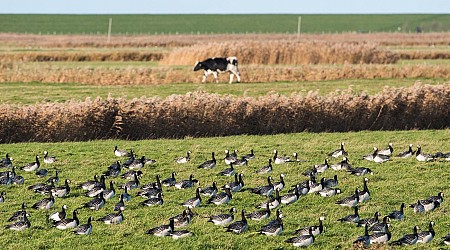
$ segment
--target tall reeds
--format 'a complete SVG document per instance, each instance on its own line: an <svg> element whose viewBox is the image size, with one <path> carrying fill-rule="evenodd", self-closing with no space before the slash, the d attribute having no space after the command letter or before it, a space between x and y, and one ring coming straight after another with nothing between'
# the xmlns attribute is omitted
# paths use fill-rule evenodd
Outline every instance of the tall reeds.
<svg viewBox="0 0 450 250"><path fill-rule="evenodd" d="M450 103L450 84L434 85L416 84L407 88L386 88L378 94L372 96L352 93L351 89L337 93L321 96L314 92L303 95L293 94L289 96L270 94L256 98L246 97L223 96L199 91L182 95L173 95L166 98L142 98L130 100L110 98L87 99L81 102L71 101L64 103L38 104L28 106L0 104L0 143L31 141L70 141L114 138L133 139L158 138L182 138L186 136L222 136L242 134L270 134L309 131L313 132L332 131L389 130L422 129L445 129L450 127L450 114L448 110Z"/></svg>

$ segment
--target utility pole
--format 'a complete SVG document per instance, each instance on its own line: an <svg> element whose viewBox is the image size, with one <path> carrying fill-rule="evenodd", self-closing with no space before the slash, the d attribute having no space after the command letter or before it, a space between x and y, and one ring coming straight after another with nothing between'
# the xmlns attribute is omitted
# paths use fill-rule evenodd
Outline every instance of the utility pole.
<svg viewBox="0 0 450 250"><path fill-rule="evenodd" d="M297 40L301 39L300 38L301 26L301 16L299 16L298 19L297 35Z"/></svg>
<svg viewBox="0 0 450 250"><path fill-rule="evenodd" d="M108 33L107 42L110 43L111 37L112 23L112 18L109 18L109 22Z"/></svg>

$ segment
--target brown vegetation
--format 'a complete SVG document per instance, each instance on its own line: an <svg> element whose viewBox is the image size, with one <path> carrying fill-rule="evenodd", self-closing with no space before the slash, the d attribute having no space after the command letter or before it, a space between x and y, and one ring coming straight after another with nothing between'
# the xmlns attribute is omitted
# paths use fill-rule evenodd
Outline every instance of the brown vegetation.
<svg viewBox="0 0 450 250"><path fill-rule="evenodd" d="M62 61L74 62L93 61L159 61L163 58L164 54L160 52L126 51L103 52L81 51L74 52L60 51L55 52L53 51L34 51L32 52L26 52L4 53L0 56L0 61L6 62L10 61L19 62L39 62Z"/></svg>
<svg viewBox="0 0 450 250"><path fill-rule="evenodd" d="M231 56L237 56L240 62L244 64L256 64L261 65L282 64L293 65L302 64L306 65L311 64L340 64L349 63L354 64L358 63L375 64L383 64L394 63L398 60L398 56L390 51L378 48L375 44L359 43L347 43L301 42L269 41L260 42L258 41L245 42L211 43L210 44L179 48L173 51L163 58L162 63L168 65L192 65L196 62L210 57Z"/></svg>
<svg viewBox="0 0 450 250"><path fill-rule="evenodd" d="M107 85L148 85L157 84L201 82L201 73L192 71L192 67L150 67L146 68L140 67L132 67L117 69L111 69L99 67L95 68L82 67L76 68L59 68L48 66L24 68L18 63L0 63L0 82L46 82L71 83L75 82L84 84ZM357 65L348 64L344 65L313 65L291 66L271 66L241 65L240 67L242 82L266 82L331 80L354 79L399 78L450 78L450 67L446 66L432 65L425 64L400 66L394 65L360 64ZM221 81L226 81L226 77L223 73L220 77Z"/></svg>
<svg viewBox="0 0 450 250"><path fill-rule="evenodd" d="M373 33L360 34L354 33L332 34L302 34L298 37L294 34L244 34L190 35L113 35L110 43L105 35L32 35L2 33L0 35L0 44L13 46L42 47L126 47L173 47L188 46L213 42L218 43L234 41L289 41L308 42L315 41L343 43L364 42L368 41L382 45L400 45L404 46L419 45L450 45L450 33Z"/></svg>
<svg viewBox="0 0 450 250"><path fill-rule="evenodd" d="M164 99L156 98L144 98L129 100L112 98L91 100L87 99L83 102L72 101L64 103L38 104L29 106L0 104L0 143L28 141L64 141L115 138L140 139L149 138L181 138L187 136L221 136L241 134L270 134L309 131L313 132L332 131L385 130L420 129L439 129L450 128L450 113L446 111L450 105L450 84L432 86L416 84L408 88L387 88L373 96L362 94L356 95L350 90L325 96L321 96L314 92L303 95L294 94L287 96L272 94L256 98L227 96L198 92L170 96Z"/></svg>

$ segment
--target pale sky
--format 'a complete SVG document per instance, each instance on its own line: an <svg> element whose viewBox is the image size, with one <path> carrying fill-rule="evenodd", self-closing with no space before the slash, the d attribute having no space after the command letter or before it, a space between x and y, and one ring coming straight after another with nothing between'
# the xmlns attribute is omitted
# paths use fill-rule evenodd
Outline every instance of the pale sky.
<svg viewBox="0 0 450 250"><path fill-rule="evenodd" d="M0 14L117 14L248 14L268 13L273 14L283 13L290 14L364 14L368 13L373 14L406 14L411 13L450 14L450 0L223 0L219 1L215 0L0 0Z"/></svg>

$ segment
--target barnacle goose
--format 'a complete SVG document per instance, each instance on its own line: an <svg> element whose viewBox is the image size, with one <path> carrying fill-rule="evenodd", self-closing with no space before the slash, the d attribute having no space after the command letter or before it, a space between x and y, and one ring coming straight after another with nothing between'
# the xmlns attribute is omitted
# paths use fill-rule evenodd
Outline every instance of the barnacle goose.
<svg viewBox="0 0 450 250"><path fill-rule="evenodd" d="M129 164L125 165L125 163L122 165L125 167L132 170L141 170L143 168L147 161L145 156L141 156L141 158L137 159L136 159Z"/></svg>
<svg viewBox="0 0 450 250"><path fill-rule="evenodd" d="M123 198L125 202L129 202L131 200L131 196L132 195L128 194L128 189L125 185L124 192L122 193L123 197Z"/></svg>
<svg viewBox="0 0 450 250"><path fill-rule="evenodd" d="M211 154L212 159L211 160L207 160L205 161L196 168L203 169L211 169L215 167L216 165L215 153L213 151Z"/></svg>
<svg viewBox="0 0 450 250"><path fill-rule="evenodd" d="M369 180L368 178L364 178L363 183L363 190L358 192L359 203L365 202L370 199L370 192L368 188L367 183Z"/></svg>
<svg viewBox="0 0 450 250"><path fill-rule="evenodd" d="M266 196L270 196L274 190L274 186L272 183L272 177L270 176L267 177L268 185L254 188L250 189L250 190L252 193L261 195Z"/></svg>
<svg viewBox="0 0 450 250"><path fill-rule="evenodd" d="M46 169L40 168L42 169L40 169L35 172L35 176L36 174L37 176L42 178L48 175L48 170Z"/></svg>
<svg viewBox="0 0 450 250"><path fill-rule="evenodd" d="M244 158L240 159L238 159L233 163L235 167L236 166L244 166L248 165L248 160Z"/></svg>
<svg viewBox="0 0 450 250"><path fill-rule="evenodd" d="M256 206L256 208L264 208L268 205L269 205L269 209L274 209L280 206L281 202L281 198L279 194L279 190L277 188L275 191L275 197L270 198L268 201L263 202Z"/></svg>
<svg viewBox="0 0 450 250"><path fill-rule="evenodd" d="M5 228L8 229L17 231L21 231L31 227L31 224L29 220L28 219L27 215L24 215L24 220L22 221L18 221L12 224L6 225Z"/></svg>
<svg viewBox="0 0 450 250"><path fill-rule="evenodd" d="M331 168L335 170L348 170L352 168L352 166L349 162L348 158L347 157L343 157L343 160L340 162L336 164L331 165Z"/></svg>
<svg viewBox="0 0 450 250"><path fill-rule="evenodd" d="M107 200L113 198L115 196L115 192L114 183L113 181L110 181L110 185L109 189L107 189L103 190L103 195L106 201Z"/></svg>
<svg viewBox="0 0 450 250"><path fill-rule="evenodd" d="M269 218L271 211L269 207L269 205L267 202L266 207L264 210L260 210L249 213L248 212L245 216L250 219L254 220L259 221Z"/></svg>
<svg viewBox="0 0 450 250"><path fill-rule="evenodd" d="M12 158L9 157L9 153L7 153L5 157L6 158L1 159L0 162L0 167L9 168L13 167L12 166Z"/></svg>
<svg viewBox="0 0 450 250"><path fill-rule="evenodd" d="M331 188L327 187L317 192L317 194L322 196L323 197L328 197L333 196L337 194L340 194L341 193L341 189L337 188Z"/></svg>
<svg viewBox="0 0 450 250"><path fill-rule="evenodd" d="M57 160L56 156L52 156L48 154L50 153L48 151L44 151L44 163L48 164L52 164L53 163Z"/></svg>
<svg viewBox="0 0 450 250"><path fill-rule="evenodd" d="M357 167L359 168L353 168L346 170L351 174L359 176L363 176L364 175L369 174L373 175L373 173L371 169L369 168L361 167Z"/></svg>
<svg viewBox="0 0 450 250"><path fill-rule="evenodd" d="M315 165L314 167L317 171L319 173L324 173L330 166L328 160L329 159L325 159L323 164Z"/></svg>
<svg viewBox="0 0 450 250"><path fill-rule="evenodd" d="M353 245L356 247L361 245L365 247L369 246L370 244L370 236L368 232L368 227L369 226L365 225L364 234L363 236L358 236L354 242L353 240Z"/></svg>
<svg viewBox="0 0 450 250"><path fill-rule="evenodd" d="M380 154L378 148L376 147L374 147L373 160L374 162L381 163L385 162L390 160L390 159L389 155Z"/></svg>
<svg viewBox="0 0 450 250"><path fill-rule="evenodd" d="M143 173L143 172L139 170L137 171L131 170L121 175L121 179L122 178L129 180L134 180L134 175L135 175L140 178L142 177Z"/></svg>
<svg viewBox="0 0 450 250"><path fill-rule="evenodd" d="M83 205L81 208L88 208L94 210L98 210L104 206L106 202L105 201L104 196L103 198L103 193L101 193L99 194L91 200Z"/></svg>
<svg viewBox="0 0 450 250"><path fill-rule="evenodd" d="M333 156L331 157L337 158L341 156L346 156L349 154L345 151L344 146L344 142L341 142L340 147L340 148L328 154L328 156Z"/></svg>
<svg viewBox="0 0 450 250"><path fill-rule="evenodd" d="M161 183L162 185L167 187L172 186L174 186L176 182L176 177L175 179L176 173L177 172L172 172L171 177L169 177L161 181Z"/></svg>
<svg viewBox="0 0 450 250"><path fill-rule="evenodd" d="M91 215L88 219L87 223L85 224L80 225L74 230L73 231L74 234L83 235L87 235L91 234L93 228L91 223L93 219L93 218Z"/></svg>
<svg viewBox="0 0 450 250"><path fill-rule="evenodd" d="M222 192L217 194L213 196L208 199L207 203L215 203L213 204L218 205L227 204L232 198L232 194L230 190L230 188L224 188L225 192Z"/></svg>
<svg viewBox="0 0 450 250"><path fill-rule="evenodd" d="M212 183L212 186L209 186L201 189L200 193L205 196L211 197L212 196L216 195L218 191L217 184L214 180Z"/></svg>
<svg viewBox="0 0 450 250"><path fill-rule="evenodd" d="M386 232L376 232L370 235L369 238L369 244L386 244L391 238L391 232L389 231L389 227L388 227Z"/></svg>
<svg viewBox="0 0 450 250"><path fill-rule="evenodd" d="M415 151L413 151L412 147L414 146L411 144L409 144L409 146L408 150L405 151L398 154L397 157L405 158L409 158L415 155Z"/></svg>
<svg viewBox="0 0 450 250"><path fill-rule="evenodd" d="M230 165L230 167L225 169L220 172L219 171L219 175L224 176L233 176L235 174L235 170L233 166L233 163L228 164Z"/></svg>
<svg viewBox="0 0 450 250"><path fill-rule="evenodd" d="M290 161L290 158L285 156L283 157L278 156L278 151L276 150L274 150L273 163L278 164L282 164Z"/></svg>
<svg viewBox="0 0 450 250"><path fill-rule="evenodd" d="M386 232L388 231L390 226L391 226L389 222L390 222L390 218L388 216L384 216L382 221L376 223L371 226L368 224L370 223L366 223L365 226L370 226L369 231L376 232Z"/></svg>
<svg viewBox="0 0 450 250"><path fill-rule="evenodd" d="M77 227L79 223L79 220L77 216L78 212L76 209L73 212L73 218L65 218L59 221L56 221L54 224L55 227L62 230L73 228Z"/></svg>
<svg viewBox="0 0 450 250"><path fill-rule="evenodd" d="M40 165L39 156L40 155L36 155L35 160L35 162L32 162L25 165L21 167L21 170L28 172L34 171L38 169Z"/></svg>
<svg viewBox="0 0 450 250"><path fill-rule="evenodd" d="M49 216L49 220L52 220L56 222L57 221L62 221L60 220L65 219L66 215L66 211L67 207L66 205L63 205L61 211L58 211L53 213Z"/></svg>
<svg viewBox="0 0 450 250"><path fill-rule="evenodd" d="M421 146L419 145L417 145L416 158L419 161L429 161L434 160L434 159L431 154L423 153L422 152Z"/></svg>
<svg viewBox="0 0 450 250"><path fill-rule="evenodd" d="M363 218L358 221L357 226L360 227L365 226L366 224L370 227L379 222L379 217L380 213L378 211L376 212L375 212L373 217Z"/></svg>
<svg viewBox="0 0 450 250"><path fill-rule="evenodd" d="M277 189L281 191L285 186L285 182L284 179L285 175L284 174L280 174L280 181L276 182L273 183L274 189Z"/></svg>
<svg viewBox="0 0 450 250"><path fill-rule="evenodd" d="M122 210L117 211L119 212L113 213L107 214L107 215L96 220L98 221L102 221L106 224L117 224L121 223L124 219L123 212Z"/></svg>
<svg viewBox="0 0 450 250"><path fill-rule="evenodd" d="M59 183L59 172L57 169L55 172L55 176L53 176L46 180L46 183L50 183L54 182L55 183Z"/></svg>
<svg viewBox="0 0 450 250"><path fill-rule="evenodd" d="M6 196L6 192L4 191L2 191L0 195L0 203L4 203L5 201Z"/></svg>
<svg viewBox="0 0 450 250"><path fill-rule="evenodd" d="M54 197L52 193L50 193L50 197L46 198L43 199L39 201L34 204L33 204L32 208L37 209L51 209L49 208L53 207L54 203L55 202Z"/></svg>
<svg viewBox="0 0 450 250"><path fill-rule="evenodd" d="M93 187L94 189L95 184L99 182L97 173L95 176L94 174L94 180L89 180L78 185L78 187L79 187L86 191L91 190Z"/></svg>
<svg viewBox="0 0 450 250"><path fill-rule="evenodd" d="M222 189L229 187L232 192L237 192L241 190L244 186L245 185L243 181L243 176L244 176L241 172L238 176L237 172L235 175L235 181L227 184L223 186L222 185Z"/></svg>
<svg viewBox="0 0 450 250"><path fill-rule="evenodd" d="M150 198L141 202L140 204L143 206L151 206L162 205L164 202L163 198L163 194L162 193L158 193L156 197Z"/></svg>
<svg viewBox="0 0 450 250"><path fill-rule="evenodd" d="M26 204L24 201L21 205L21 209L17 211L15 211L7 221L9 222L14 221L20 220L24 220L25 216L27 216L26 209Z"/></svg>
<svg viewBox="0 0 450 250"><path fill-rule="evenodd" d="M118 211L120 210L124 211L126 208L124 201L124 196L125 195L121 194L119 200L119 202L115 204L114 209L114 211Z"/></svg>
<svg viewBox="0 0 450 250"><path fill-rule="evenodd" d="M234 220L234 213L238 212L237 211L235 207L232 207L229 212L229 214L219 214L210 216L208 222L212 222L215 225L219 225L221 226L229 224Z"/></svg>
<svg viewBox="0 0 450 250"><path fill-rule="evenodd" d="M181 204L184 206L192 209L193 208L197 207L201 205L202 197L201 199L200 192L201 188L199 186L196 190L196 196L187 200Z"/></svg>
<svg viewBox="0 0 450 250"><path fill-rule="evenodd" d="M262 167L255 172L259 174L264 174L272 172L273 169L272 164L272 159L269 159L268 165Z"/></svg>
<svg viewBox="0 0 450 250"><path fill-rule="evenodd" d="M134 180L129 181L123 184L122 183L121 189L123 189L127 188L129 190L135 189L139 187L140 183L137 173L134 173Z"/></svg>
<svg viewBox="0 0 450 250"><path fill-rule="evenodd" d="M413 245L417 243L418 239L418 232L419 228L416 224L413 229L413 233L411 234L407 234L402 237L399 239L391 243L393 245Z"/></svg>
<svg viewBox="0 0 450 250"><path fill-rule="evenodd" d="M314 243L315 239L315 238L312 232L312 228L309 229L309 234L307 235L303 235L292 237L284 241L287 243L291 243L296 247L306 247Z"/></svg>
<svg viewBox="0 0 450 250"><path fill-rule="evenodd" d="M174 217L172 217L174 220L174 227L177 228L185 227L185 226L189 225L190 221L191 221L192 217L189 213L193 213L192 212L189 207L181 213L183 214L180 214Z"/></svg>
<svg viewBox="0 0 450 250"><path fill-rule="evenodd" d="M445 245L450 245L450 233L445 236L443 238L442 236L443 242Z"/></svg>
<svg viewBox="0 0 450 250"><path fill-rule="evenodd" d="M358 196L359 191L360 190L356 189L354 194L350 196L340 200L336 201L336 204L343 206L352 207L354 207L358 205L359 201L359 194Z"/></svg>
<svg viewBox="0 0 450 250"><path fill-rule="evenodd" d="M431 241L434 237L435 236L435 232L433 226L435 225L434 221L430 221L429 223L429 227L428 231L423 231L418 233L418 239L417 243L427 243Z"/></svg>
<svg viewBox="0 0 450 250"><path fill-rule="evenodd" d="M125 150L121 149L118 149L118 146L115 146L114 151L114 155L118 157L122 157L131 156L133 154L132 151L132 150L129 152Z"/></svg>
<svg viewBox="0 0 450 250"><path fill-rule="evenodd" d="M177 163L181 164L186 163L190 161L190 157L191 151L187 151L186 156L180 157L179 156L176 160Z"/></svg>
<svg viewBox="0 0 450 250"><path fill-rule="evenodd" d="M337 220L341 222L358 223L360 219L359 214L359 208L360 207L356 206L354 208L354 213L346 216L339 219Z"/></svg>
<svg viewBox="0 0 450 250"><path fill-rule="evenodd" d="M295 230L295 234L303 235L307 235L309 234L309 230L312 229L312 233L314 236L318 236L319 235L323 232L324 228L323 226L323 222L325 219L325 217L321 217L323 216L319 217L319 225L313 226L309 226Z"/></svg>
<svg viewBox="0 0 450 250"><path fill-rule="evenodd" d="M69 185L70 181L69 179L65 179L65 183L64 186L52 188L51 191L55 197L61 198L62 197L66 197L70 192L70 187Z"/></svg>
<svg viewBox="0 0 450 250"><path fill-rule="evenodd" d="M109 166L107 170L103 172L103 176L104 175L108 177L114 178L118 177L121 171L122 167L119 160L115 163Z"/></svg>
<svg viewBox="0 0 450 250"><path fill-rule="evenodd" d="M388 143L388 148L379 150L378 153L378 154L385 155L389 156L392 155L392 154L394 150L392 146L392 143Z"/></svg>
<svg viewBox="0 0 450 250"><path fill-rule="evenodd" d="M322 188L327 188L327 187L329 188L334 187L338 185L338 176L336 175L334 175L333 179L326 179L324 182L324 187Z"/></svg>
<svg viewBox="0 0 450 250"><path fill-rule="evenodd" d="M168 234L167 236L169 236L173 238L174 239L178 239L194 235L193 233L187 230L176 230L178 231L173 231Z"/></svg>
<svg viewBox="0 0 450 250"><path fill-rule="evenodd" d="M400 206L400 210L395 210L389 213L387 216L392 219L399 220L403 220L404 218L404 213L405 203L402 203Z"/></svg>
<svg viewBox="0 0 450 250"><path fill-rule="evenodd" d="M320 181L321 182L309 182L309 189L308 193L314 193L319 191L323 189L324 187L325 189L325 177L322 177Z"/></svg>
<svg viewBox="0 0 450 250"><path fill-rule="evenodd" d="M235 162L237 159L236 149L234 152L234 155L230 154L229 151L230 150L225 150L225 155L226 153L224 160L225 164L228 165Z"/></svg>
<svg viewBox="0 0 450 250"><path fill-rule="evenodd" d="M232 223L225 227L227 229L226 232L231 232L236 234L240 234L244 232L248 229L248 225L247 220L245 216L246 211L243 209L241 212L241 219L240 221L236 221Z"/></svg>
<svg viewBox="0 0 450 250"><path fill-rule="evenodd" d="M289 193L281 197L281 203L287 205L291 204L295 202L299 199L300 195L299 191L299 187L298 184L295 188L294 193Z"/></svg>
<svg viewBox="0 0 450 250"><path fill-rule="evenodd" d="M183 180L175 183L174 186L179 189L181 189L190 188L194 186L194 184L198 182L198 180L194 179L194 175L192 174L191 174L188 180Z"/></svg>
<svg viewBox="0 0 450 250"><path fill-rule="evenodd" d="M261 227L259 233L262 234L270 236L276 236L281 234L283 229L284 228L282 219L281 217L277 217L277 222L275 223L269 223Z"/></svg>
<svg viewBox="0 0 450 250"><path fill-rule="evenodd" d="M248 160L253 159L255 158L254 151L255 150L251 149L251 152L248 154L242 157L244 159L248 161Z"/></svg>
<svg viewBox="0 0 450 250"><path fill-rule="evenodd" d="M105 176L103 174L100 179L100 182L94 184L93 188L91 189L85 193L85 196L90 197L94 197L98 195L99 193L103 192L106 188L105 180Z"/></svg>
<svg viewBox="0 0 450 250"><path fill-rule="evenodd" d="M170 219L168 225L164 225L158 226L154 228L150 229L146 231L146 234L151 234L160 237L169 235L174 229L174 220L172 219Z"/></svg>

